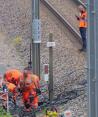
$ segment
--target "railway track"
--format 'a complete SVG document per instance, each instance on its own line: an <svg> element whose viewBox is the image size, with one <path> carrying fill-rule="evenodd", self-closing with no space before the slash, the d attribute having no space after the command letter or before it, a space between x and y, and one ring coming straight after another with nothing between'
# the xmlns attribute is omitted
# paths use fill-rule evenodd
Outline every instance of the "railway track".
<svg viewBox="0 0 98 117"><path fill-rule="evenodd" d="M80 4L84 6L86 9L86 4L88 3L85 3L81 0L74 0L74 2L75 2L79 5Z"/></svg>
<svg viewBox="0 0 98 117"><path fill-rule="evenodd" d="M61 14L57 12L57 11L50 3L45 0L41 0L42 6L40 7L44 8L40 10L45 11L45 10L47 11L47 15L43 17L47 18L46 19L44 22L44 25L48 23L48 25L49 25L53 24L52 25L51 31L53 27L54 29L53 23L51 22L49 22L49 17L52 18L53 22L54 22L61 27L63 26L63 29L65 33L65 35L70 42L70 38L71 40L75 40L75 43L72 42L74 46L77 48L77 44L81 45L80 44L79 42L78 44L77 39L80 42L80 36L78 32L67 22ZM56 61L56 64L54 66L55 69L54 74L55 72L54 79L57 78L56 79L59 77L56 78L56 74L61 74L61 76L60 76L62 79L68 76L64 73L64 74L63 76L63 71L67 73L66 69L69 69L66 66L67 66L67 62L63 63L65 64L58 67L61 67L57 69L59 69L59 73L55 73L57 72L56 70L59 64L58 62L60 61L61 62L62 60L62 64L66 58L67 57L62 58L62 56L69 56L65 51L60 52L60 48L62 51L62 48L64 48L63 50L67 49L66 48L66 45L67 41L65 41L64 37L65 39L64 35L63 38L62 36L59 42L58 40L60 39L56 38L56 40L53 40L57 43L60 43L61 40L61 44L60 45L61 47L54 47L56 48L54 54L55 58L54 60L54 64ZM77 58L77 56L79 56L80 60L78 60L79 65L80 64L82 59L85 59L84 55L81 54L81 56L74 48L75 47L72 47L74 49L71 49L72 52L72 50L74 51L70 54L76 58ZM54 89L59 90L57 87L58 84L56 84L56 88ZM56 37L55 35L58 35L58 32L60 31L56 32L57 33L53 35ZM84 63L81 64L82 68L83 68ZM73 82L75 82L75 78L74 81L70 82L69 85ZM51 27L49 26L46 27L46 30L48 30L48 28L47 27ZM66 83L66 81L68 82L65 78L64 80ZM57 56L58 51L60 54ZM76 70L77 73L80 71ZM66 33L70 33L68 34L66 36ZM66 86L67 84L65 83L64 85ZM59 59L58 61L58 57L59 55ZM64 68L65 69L63 70L63 66ZM57 30L56 27L55 30ZM59 79L58 83L60 81ZM62 45L65 44L64 46ZM76 43L76 47L75 45ZM75 66L77 66L76 64ZM68 71L69 72L71 70ZM43 23L43 20L42 21ZM62 28L61 29L62 31Z"/></svg>
<svg viewBox="0 0 98 117"><path fill-rule="evenodd" d="M68 67L72 68L72 69L75 67L71 67L73 66L68 64L75 64L75 61L77 61L77 62L76 66L78 64L78 60L80 64L79 56L81 58L82 58L81 55L78 54L76 50L78 49L76 48L75 50L75 46L73 49L72 44L69 44L71 42L66 40L68 39L64 37L68 37L69 41L70 39L71 38L74 40L72 35L71 34L75 36L75 38L80 39L79 35L77 36L73 30L73 29L70 28L70 26L67 26L69 24L65 22L65 25L64 25L63 21L64 23L63 19L62 21L60 21L61 19L58 20L61 22L61 23L59 23L59 26L57 28L60 27L58 28L62 29L62 31L60 31L56 32L56 34L60 32L63 33L63 25L62 27L61 24L62 22L62 24L68 28L69 27L69 32L67 32L65 29L64 32L65 30L64 35L65 36L62 36L63 34L58 34L60 35L63 37L59 39L58 38L58 41L56 37L57 43L56 48L54 52L54 55L56 60L54 60L54 67L56 68L55 71L56 75L55 73L55 79L57 76L58 80L62 79L61 78L63 79L62 75L60 75L63 74L64 78L63 82L65 82L68 80L65 81L66 77L65 78L65 74L62 73L62 71L64 72L66 71L67 73L67 69L69 72L69 68ZM45 47L42 48L43 53L42 53L44 57L45 60L45 55L46 57L44 50L45 52ZM3 43L1 47L4 48L3 45L6 43ZM11 60L15 61L16 64L16 60L13 60L11 57ZM49 17L51 18L52 16L49 16L48 19L49 19ZM83 62L80 63L83 65ZM58 79L57 75L58 76L60 77ZM73 55L72 57L71 55L72 53ZM63 87L62 83L61 86ZM55 29L56 27L56 26L54 27ZM71 37L70 37L68 36L70 35ZM16 67L16 66L15 64L14 66ZM58 17L60 16L55 16ZM45 31L44 34L45 36ZM74 63L69 63L72 62ZM20 65L17 65L17 67L18 66ZM58 70L57 68L58 65ZM60 80L59 82L61 83ZM50 21L49 23L51 23ZM55 22L57 23L59 22L57 22ZM15 30L14 28L13 30ZM68 33L69 33L70 33L69 35ZM68 43L68 47L67 46ZM73 57L74 55L74 59ZM52 24L53 26L53 23ZM44 25L43 26L44 28ZM52 31L52 28L51 29ZM64 45L61 45L62 44ZM25 53L26 55L26 52ZM70 53L71 51L71 54ZM61 74L60 73L61 71Z"/></svg>
<svg viewBox="0 0 98 117"><path fill-rule="evenodd" d="M59 19L69 30L70 31L77 37L75 38L78 38L77 33L80 37L79 33L78 26L77 27L78 23L77 20L75 18L75 14L78 14L77 6L80 4L81 4L85 7L87 6L82 2L80 1L82 0L75 0L63 1L57 0L59 1L53 0L41 0L42 4L43 2L45 6Z"/></svg>
<svg viewBox="0 0 98 117"><path fill-rule="evenodd" d="M55 0L48 0L49 3L63 16L74 28L77 32L79 32L78 27L78 23L75 16L77 14L78 16L78 9L77 4L78 6L79 2L75 2L74 0L66 0L62 1L58 0L59 1Z"/></svg>
<svg viewBox="0 0 98 117"><path fill-rule="evenodd" d="M79 42L82 42L80 41L81 39L80 35L74 27L61 15L49 2L45 0L39 0L52 12L63 25L72 33Z"/></svg>
<svg viewBox="0 0 98 117"><path fill-rule="evenodd" d="M42 15L41 16L43 15L42 22L44 25L43 27L45 31L44 34L48 31L49 32L53 32L54 36L54 41L55 41L57 45L56 46L54 50L54 60L53 60L55 72L54 70L54 80L55 78L54 85L54 94L57 96L62 90L64 91L64 89L63 89L65 86L65 92L68 90L73 89L76 87L74 86L78 87L77 83L75 82L82 81L79 79L84 79L85 75L84 70L84 60L81 62L82 59L86 59L85 58L84 54L79 54L74 47L74 46L72 48L68 47L70 48L70 52L68 52L67 48L67 44L70 39L77 40L80 41L80 37L75 35L78 35L74 32L77 32L79 34L76 30L74 31L72 31L76 28L70 28L73 27L67 24L69 24L61 14L61 13L58 12L54 6L50 4L51 3L45 0L40 0L42 4L41 7L41 11L43 11ZM74 65L75 67L71 69L76 69L76 71L76 72L73 72L71 76L71 74L67 77L66 73L70 72L72 65L71 66L72 62L69 66L68 63L70 63L70 60L67 63L66 58L67 55L69 60L71 57L68 53L70 53L72 51L71 55L75 57L74 61L75 63L76 58L80 57L79 58L78 60L79 66L75 65ZM82 103L85 104L81 101L78 102L78 100L77 96L75 97L78 103L76 105L76 108L80 109L77 111L81 111L80 110L85 107L83 107ZM77 67L76 66L80 68L80 62L83 69L83 75L80 69L80 76L79 74L79 70L75 68ZM74 110L74 108L75 102L71 101L72 103L71 107L73 107L73 112ZM64 95L64 98L61 100L66 102L66 96ZM59 38L57 38L58 33L62 33L58 35L63 35ZM80 96L80 99L82 100L83 97ZM78 43L76 40L76 44L78 44ZM71 104L68 104L68 108L69 106ZM81 105L81 108L78 107ZM63 31L59 31L59 29L61 30ZM58 44L59 42L60 44L59 46ZM83 96L85 93L84 91ZM44 48L43 52L45 50ZM74 73L75 73L77 74L75 75ZM63 92L63 93L64 94L66 93ZM65 39L66 36L66 41ZM45 60L45 55L44 58ZM69 85L71 84L72 86ZM76 95L72 96L73 97ZM62 19L63 17L63 21ZM64 31L64 35L63 33ZM72 44L74 45L74 43ZM70 103L69 101L68 103ZM76 4L75 5L76 7ZM56 25L58 26L55 26ZM46 40L45 41L46 43ZM60 54L57 54L58 53ZM68 97L68 94L67 95Z"/></svg>

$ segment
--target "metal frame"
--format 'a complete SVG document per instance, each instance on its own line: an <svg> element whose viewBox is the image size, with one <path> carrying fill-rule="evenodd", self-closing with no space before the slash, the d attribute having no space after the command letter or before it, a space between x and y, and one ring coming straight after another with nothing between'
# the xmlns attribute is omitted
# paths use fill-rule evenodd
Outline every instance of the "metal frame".
<svg viewBox="0 0 98 117"><path fill-rule="evenodd" d="M96 113L96 117L98 117L98 0L96 0L94 1L95 13L95 26L94 24L95 28L95 34L94 32L95 36L95 100L96 108L95 106L96 110L95 109Z"/></svg>
<svg viewBox="0 0 98 117"><path fill-rule="evenodd" d="M98 36L98 0L88 0L88 40L87 38L88 42L88 62L89 70L88 85L88 89L89 105L89 112L88 117L98 117L98 38L97 40Z"/></svg>

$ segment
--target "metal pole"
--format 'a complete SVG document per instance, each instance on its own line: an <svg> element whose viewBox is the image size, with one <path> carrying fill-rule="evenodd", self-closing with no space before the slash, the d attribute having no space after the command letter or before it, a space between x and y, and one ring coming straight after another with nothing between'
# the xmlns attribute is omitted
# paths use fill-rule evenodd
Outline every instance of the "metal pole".
<svg viewBox="0 0 98 117"><path fill-rule="evenodd" d="M32 65L33 73L35 74L39 76L40 76L40 41L38 42L37 40L41 38L39 38L40 32L40 26L39 11L39 0L32 0L32 13L33 11L32 17L33 21L32 19L32 63L33 67Z"/></svg>
<svg viewBox="0 0 98 117"><path fill-rule="evenodd" d="M95 98L95 94L96 96L95 91L95 11L94 4L94 0L88 0L88 37L87 41L88 47L88 67L89 71L88 78L88 91L89 105L88 104L89 112L88 117L94 117L98 117L98 116L96 116L96 109L95 104L96 106Z"/></svg>
<svg viewBox="0 0 98 117"><path fill-rule="evenodd" d="M32 48L31 49L32 45L30 42L30 56L28 64L28 67L32 69L32 50L31 52Z"/></svg>
<svg viewBox="0 0 98 117"><path fill-rule="evenodd" d="M96 117L98 117L98 0L95 0L95 94L96 92L95 98L95 100L96 104L95 102L96 106Z"/></svg>
<svg viewBox="0 0 98 117"><path fill-rule="evenodd" d="M51 47L53 46L49 47L49 97L50 103L53 99L53 47ZM49 34L49 42L52 42L53 40L53 34L51 34L53 33Z"/></svg>

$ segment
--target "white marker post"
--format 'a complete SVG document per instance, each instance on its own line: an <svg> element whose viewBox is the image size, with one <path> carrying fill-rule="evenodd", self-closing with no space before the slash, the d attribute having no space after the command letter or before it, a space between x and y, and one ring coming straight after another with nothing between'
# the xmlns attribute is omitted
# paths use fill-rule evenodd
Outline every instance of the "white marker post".
<svg viewBox="0 0 98 117"><path fill-rule="evenodd" d="M47 83L49 80L49 64L44 64L44 79Z"/></svg>
<svg viewBox="0 0 98 117"><path fill-rule="evenodd" d="M53 47L55 47L55 42L53 42L53 34L51 32L49 35L49 42L47 42L47 46L49 49L49 99L52 103L53 97Z"/></svg>

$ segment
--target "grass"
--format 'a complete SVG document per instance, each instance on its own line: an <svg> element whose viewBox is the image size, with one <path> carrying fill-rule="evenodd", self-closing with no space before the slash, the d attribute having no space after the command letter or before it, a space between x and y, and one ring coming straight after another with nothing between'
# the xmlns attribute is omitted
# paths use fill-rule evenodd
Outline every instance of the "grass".
<svg viewBox="0 0 98 117"><path fill-rule="evenodd" d="M0 109L0 117L11 117L13 116L9 113L5 111L7 110L4 110L1 106Z"/></svg>
<svg viewBox="0 0 98 117"><path fill-rule="evenodd" d="M13 41L14 45L20 45L22 41L22 38L18 36L16 38L15 37Z"/></svg>

